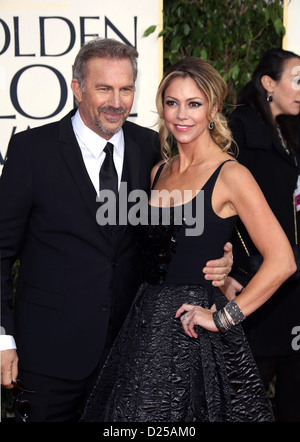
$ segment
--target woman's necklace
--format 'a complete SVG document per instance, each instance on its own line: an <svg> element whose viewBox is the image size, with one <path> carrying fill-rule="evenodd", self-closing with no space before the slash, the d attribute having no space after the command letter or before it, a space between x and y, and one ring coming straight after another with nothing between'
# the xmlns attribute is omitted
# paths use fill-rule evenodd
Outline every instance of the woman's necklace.
<svg viewBox="0 0 300 442"><path fill-rule="evenodd" d="M282 134L280 127L278 123L276 123L276 127L278 135L280 139L282 145L286 152L286 153L290 155L290 152L288 148L287 143Z"/></svg>

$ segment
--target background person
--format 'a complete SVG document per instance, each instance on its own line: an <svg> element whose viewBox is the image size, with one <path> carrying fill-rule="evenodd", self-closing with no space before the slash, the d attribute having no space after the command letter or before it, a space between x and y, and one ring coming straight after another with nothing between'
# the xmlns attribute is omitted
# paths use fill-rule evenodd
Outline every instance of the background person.
<svg viewBox="0 0 300 442"><path fill-rule="evenodd" d="M230 119L231 129L239 150L238 161L249 169L258 183L267 201L285 232L291 244L295 245L295 236L299 239L299 196L300 191L299 184L299 140L295 124L300 110L300 57L294 53L280 49L271 49L265 53L255 69L251 80L240 93L239 102ZM265 305L244 322L244 327L266 388L269 388L270 380L275 376L275 388L276 414L279 421L300 421L300 353L294 351L291 345L293 337L291 333L294 326L299 324L300 300L300 280L285 282ZM247 273L251 272L246 252L238 236L233 246L236 265L232 274L243 285L247 279ZM259 253L258 252L243 226L237 226L250 255ZM275 243L273 253L277 255L278 251ZM294 215L296 213L296 225Z"/></svg>

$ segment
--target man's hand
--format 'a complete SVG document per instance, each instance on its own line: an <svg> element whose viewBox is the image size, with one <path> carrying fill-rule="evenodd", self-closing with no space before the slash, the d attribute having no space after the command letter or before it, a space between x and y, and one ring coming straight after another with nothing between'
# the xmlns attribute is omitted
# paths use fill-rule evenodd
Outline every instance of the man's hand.
<svg viewBox="0 0 300 442"><path fill-rule="evenodd" d="M14 387L11 383L12 381L16 381L18 372L18 358L17 353L15 349L11 349L9 350L5 350L1 351L1 385L9 389Z"/></svg>
<svg viewBox="0 0 300 442"><path fill-rule="evenodd" d="M205 274L205 279L212 281L212 285L219 287L223 286L227 277L231 270L233 262L232 253L232 244L228 242L224 247L224 254L222 258L214 260L208 261L205 268L202 270Z"/></svg>

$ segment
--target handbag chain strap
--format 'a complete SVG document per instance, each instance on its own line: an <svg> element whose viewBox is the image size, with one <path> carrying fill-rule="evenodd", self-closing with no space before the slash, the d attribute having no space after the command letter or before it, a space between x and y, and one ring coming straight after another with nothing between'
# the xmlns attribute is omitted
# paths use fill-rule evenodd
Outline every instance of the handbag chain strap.
<svg viewBox="0 0 300 442"><path fill-rule="evenodd" d="M294 222L295 240L295 244L298 245L298 236L297 227L296 212L295 195L295 191L293 194L293 206ZM238 229L236 225L235 228L235 229L244 248L248 257L250 257L250 254L243 239L239 230Z"/></svg>
<svg viewBox="0 0 300 442"><path fill-rule="evenodd" d="M294 217L294 221L295 237L295 244L298 245L298 236L297 227L296 212L296 208L295 195L295 191L293 194L293 203Z"/></svg>
<svg viewBox="0 0 300 442"><path fill-rule="evenodd" d="M236 225L235 228L235 229L243 246L245 250L248 257L250 257L250 254L243 239L239 230L238 229Z"/></svg>

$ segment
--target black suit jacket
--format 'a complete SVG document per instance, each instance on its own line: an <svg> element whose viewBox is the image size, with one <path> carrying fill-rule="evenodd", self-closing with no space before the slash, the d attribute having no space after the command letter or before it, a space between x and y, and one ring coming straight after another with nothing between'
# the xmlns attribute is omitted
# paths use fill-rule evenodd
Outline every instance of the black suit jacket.
<svg viewBox="0 0 300 442"><path fill-rule="evenodd" d="M118 331L130 306L141 279L140 261L136 248L134 232L130 226L123 229L116 243L110 241L106 228L96 223L96 192L88 176L71 124L73 111L60 121L20 133L12 137L8 150L8 154L0 182L0 237L1 259L2 321L7 333L15 335L21 367L41 374L70 379L81 379L88 375L95 367L103 350L110 319L114 337ZM129 191L136 188L149 191L151 167L159 160L157 133L126 121L123 127L125 142L124 166L127 172ZM14 313L11 308L12 294L10 275L12 262L19 256L21 262L16 293Z"/></svg>
<svg viewBox="0 0 300 442"><path fill-rule="evenodd" d="M230 117L230 126L239 150L238 161L249 169L258 183L268 203L289 239L291 244L295 244L295 233L293 203L293 195L297 182L299 171L293 156L287 154L277 139L257 114L247 105L237 107ZM248 318L243 324L255 355L260 356L274 356L292 353L291 338L292 327L299 322L300 300L300 281L284 283L268 301ZM238 237L234 237L232 241L234 246L234 268L233 275L244 284L245 280L239 268L250 271L246 253ZM258 253L255 247L242 224L237 223L250 254ZM300 220L298 211L298 237Z"/></svg>

